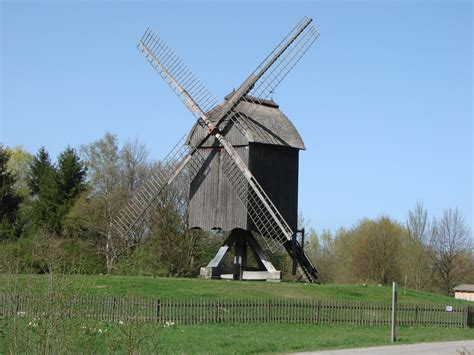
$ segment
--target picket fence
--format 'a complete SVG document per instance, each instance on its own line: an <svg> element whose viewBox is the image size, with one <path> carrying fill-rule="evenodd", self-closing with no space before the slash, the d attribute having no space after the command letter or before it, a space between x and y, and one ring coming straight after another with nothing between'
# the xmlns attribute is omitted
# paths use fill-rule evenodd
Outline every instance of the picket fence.
<svg viewBox="0 0 474 355"><path fill-rule="evenodd" d="M188 324L230 322L235 323L304 323L327 324L372 325L389 325L391 320L391 305L381 303L363 302L273 299L259 300L197 299L152 299L103 296L76 296L72 297L17 295L0 294L0 316L41 317L46 315L60 317L104 321L127 321L136 320L152 322ZM462 327L474 326L474 310L462 305L457 305L448 310L445 306L424 304L398 304L397 309L397 323L402 326L421 325L443 327Z"/></svg>

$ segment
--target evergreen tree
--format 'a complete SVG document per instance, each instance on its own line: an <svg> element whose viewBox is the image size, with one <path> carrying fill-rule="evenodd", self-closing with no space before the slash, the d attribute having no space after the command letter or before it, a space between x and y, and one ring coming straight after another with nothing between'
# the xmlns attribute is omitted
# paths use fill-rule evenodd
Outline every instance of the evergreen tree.
<svg viewBox="0 0 474 355"><path fill-rule="evenodd" d="M4 240L16 236L15 227L16 218L21 198L14 189L14 185L16 182L15 176L10 171L7 166L10 156L6 148L4 148L0 143L0 240Z"/></svg>
<svg viewBox="0 0 474 355"><path fill-rule="evenodd" d="M51 163L48 152L42 146L30 166L30 170L28 176L28 184L30 189L30 193L34 199L32 203L31 216L35 226L45 229L49 232L59 233L61 224L61 216L60 211L61 203L58 180L58 175L55 166Z"/></svg>
<svg viewBox="0 0 474 355"><path fill-rule="evenodd" d="M46 169L39 178L39 190L37 195L37 199L33 202L33 219L36 225L44 229L48 232L54 232L59 235L61 227L61 202L57 179L57 172L53 169Z"/></svg>
<svg viewBox="0 0 474 355"><path fill-rule="evenodd" d="M50 171L54 170L54 166L52 164L48 153L43 146L41 147L31 163L29 164L28 183L28 188L29 186L31 196L34 196L38 194L40 189L40 182L41 178L45 171Z"/></svg>
<svg viewBox="0 0 474 355"><path fill-rule="evenodd" d="M70 147L67 147L64 152L61 153L58 159L58 186L61 199L63 204L68 207L85 189L85 184L84 182L87 170L74 149Z"/></svg>

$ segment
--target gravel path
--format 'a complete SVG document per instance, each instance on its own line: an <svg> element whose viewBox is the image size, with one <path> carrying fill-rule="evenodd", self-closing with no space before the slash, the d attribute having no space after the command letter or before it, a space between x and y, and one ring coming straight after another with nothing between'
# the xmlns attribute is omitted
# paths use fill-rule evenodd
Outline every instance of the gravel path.
<svg viewBox="0 0 474 355"><path fill-rule="evenodd" d="M313 354L322 355L338 355L361 354L368 354L372 355L381 354L385 355L398 354L406 354L413 355L417 354L444 355L452 354L459 355L474 355L474 340L465 340L463 341L441 342L400 345L382 346L377 347L359 348L335 350L330 350L314 352L309 352L295 353L299 355Z"/></svg>

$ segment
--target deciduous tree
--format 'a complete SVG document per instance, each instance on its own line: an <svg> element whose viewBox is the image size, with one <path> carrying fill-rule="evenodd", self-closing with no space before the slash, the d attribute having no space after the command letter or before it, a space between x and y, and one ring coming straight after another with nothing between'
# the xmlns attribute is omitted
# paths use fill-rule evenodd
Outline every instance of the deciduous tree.
<svg viewBox="0 0 474 355"><path fill-rule="evenodd" d="M430 244L432 249L432 258L435 276L440 290L446 294L452 294L454 286L462 281L465 276L471 271L474 266L472 263L472 238L469 230L465 224L464 220L458 209L448 209L443 212L443 216L439 220L435 222L434 229Z"/></svg>
<svg viewBox="0 0 474 355"><path fill-rule="evenodd" d="M404 271L408 280L408 284L416 289L427 288L430 276L429 262L430 264L428 246L430 237L431 227L428 218L428 214L422 203L418 202L413 210L409 210L406 223L407 234L406 243L404 243L404 249L403 254L406 261L404 265Z"/></svg>
<svg viewBox="0 0 474 355"><path fill-rule="evenodd" d="M16 181L16 179L9 168L8 164L10 157L8 150L0 144L0 240L4 240L17 237L17 231L15 227L16 218L21 200L21 198L14 188Z"/></svg>

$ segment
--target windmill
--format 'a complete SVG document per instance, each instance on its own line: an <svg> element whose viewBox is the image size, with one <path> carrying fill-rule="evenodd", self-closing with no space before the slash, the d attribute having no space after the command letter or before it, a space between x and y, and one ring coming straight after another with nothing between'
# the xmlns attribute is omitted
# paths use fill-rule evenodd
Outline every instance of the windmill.
<svg viewBox="0 0 474 355"><path fill-rule="evenodd" d="M213 96L180 59L151 29L147 30L137 45L138 49L195 117L197 121L189 134L180 140L152 174L141 186L131 199L115 217L112 225L122 240L131 239L150 207L181 172L186 171L190 177L190 200L189 225L206 229L221 228L231 233L208 266L201 269L201 277L227 277L221 266L225 254L234 249L234 270L230 276L235 279L280 279L281 273L275 269L252 232L256 232L265 243L268 251L273 252L283 247L293 259L294 271L298 270L304 280L311 282L317 281L317 271L303 251L304 241L298 241L296 234L298 150L304 149L304 145L295 128L273 101L268 99L278 85L310 47L320 34L310 18L304 17L237 89L225 97L224 103L218 104ZM246 270L247 250L252 251L258 265L257 270ZM267 195L266 188L272 190ZM262 185L257 180L257 174Z"/></svg>

